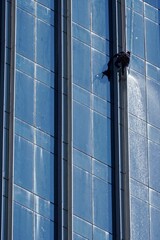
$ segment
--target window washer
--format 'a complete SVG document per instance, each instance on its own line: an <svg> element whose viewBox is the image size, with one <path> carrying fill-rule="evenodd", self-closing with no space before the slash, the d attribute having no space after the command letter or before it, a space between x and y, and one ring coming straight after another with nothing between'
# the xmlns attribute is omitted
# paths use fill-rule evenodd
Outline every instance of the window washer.
<svg viewBox="0 0 160 240"><path fill-rule="evenodd" d="M116 54L109 60L108 65L108 69L102 72L103 76L102 74L102 79L105 74L108 78L110 80L112 73L112 69L111 67L114 60L114 64L117 69L118 72L121 68L122 70L122 75L124 75L124 69L126 66L127 68L130 62L130 53L129 51L125 52L123 51L121 52Z"/></svg>

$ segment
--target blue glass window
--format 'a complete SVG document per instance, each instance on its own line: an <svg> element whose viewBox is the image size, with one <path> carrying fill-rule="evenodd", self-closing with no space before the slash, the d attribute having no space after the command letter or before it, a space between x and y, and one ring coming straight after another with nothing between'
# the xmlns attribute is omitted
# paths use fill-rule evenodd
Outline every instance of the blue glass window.
<svg viewBox="0 0 160 240"><path fill-rule="evenodd" d="M34 42L34 17L19 9L17 9L17 35L16 48L17 52L28 58L32 60L34 60L35 45Z"/></svg>
<svg viewBox="0 0 160 240"><path fill-rule="evenodd" d="M94 220L93 220L95 225L102 229L111 233L112 233L112 220L111 222L112 216L112 204L111 191L112 193L111 185L107 183L106 183L99 179L94 177L93 180L93 198L94 196L93 209L94 213L93 214Z"/></svg>
<svg viewBox="0 0 160 240"><path fill-rule="evenodd" d="M34 186L33 171L33 166L34 152L33 145L27 141L20 137L16 136L15 137L15 153L14 158L15 156L14 169L14 175L15 183L20 186L25 188L31 191L33 191Z"/></svg>
<svg viewBox="0 0 160 240"><path fill-rule="evenodd" d="M74 113L73 120L73 143L74 147L90 155L91 155L92 138L91 131L91 113L90 109L78 103L74 102L73 109L73 115Z"/></svg>
<svg viewBox="0 0 160 240"><path fill-rule="evenodd" d="M110 127L110 120L100 115L101 114L94 113L93 118L93 140L94 144L93 149L93 157L109 165L111 164L111 152Z"/></svg>
<svg viewBox="0 0 160 240"><path fill-rule="evenodd" d="M109 15L108 0L100 0L102 1L97 0L93 0L92 3L92 28L93 32L94 32L98 35L105 38L109 39Z"/></svg>
<svg viewBox="0 0 160 240"><path fill-rule="evenodd" d="M36 59L37 57L37 63L50 70L54 71L54 33L54 27L46 24L43 22L39 20L37 20L37 54Z"/></svg>
<svg viewBox="0 0 160 240"><path fill-rule="evenodd" d="M21 239L26 240L31 239L29 240L34 240L34 231L33 229L34 225L33 212L29 210L28 210L22 206L19 205L15 203L14 206L14 217L13 238L15 240L19 240Z"/></svg>
<svg viewBox="0 0 160 240"><path fill-rule="evenodd" d="M49 153L41 148L37 147L36 146L36 151L35 156L36 154L35 169L35 178L34 182L35 186L35 192L40 196L52 202L54 202L54 155Z"/></svg>
<svg viewBox="0 0 160 240"><path fill-rule="evenodd" d="M15 109L15 115L22 120L30 124L33 124L34 103L33 98L34 100L34 98L33 79L22 73L17 71L16 74L16 85L15 102L16 100Z"/></svg>
<svg viewBox="0 0 160 240"><path fill-rule="evenodd" d="M74 173L73 178L74 180L73 185L74 183L73 190L74 201L73 204L74 214L86 220L91 222L92 220L92 194L91 176L89 173L82 170L78 168L74 167Z"/></svg>
<svg viewBox="0 0 160 240"><path fill-rule="evenodd" d="M91 79L90 70L91 70L90 63L90 57L91 53L90 52L90 48L79 41L75 40L73 40L73 49L74 53L73 58L73 81L78 85L88 90L90 90L91 86L91 84L90 77Z"/></svg>
<svg viewBox="0 0 160 240"><path fill-rule="evenodd" d="M90 8L90 1L86 0L73 0L72 3L72 9L73 17L73 21L86 28L90 29L90 23L91 19L90 12L91 11Z"/></svg>
<svg viewBox="0 0 160 240"><path fill-rule="evenodd" d="M42 84L37 82L36 87L36 124L37 128L38 128L49 134L53 136L54 134L54 97L55 99L54 93L55 95L54 89L48 87Z"/></svg>

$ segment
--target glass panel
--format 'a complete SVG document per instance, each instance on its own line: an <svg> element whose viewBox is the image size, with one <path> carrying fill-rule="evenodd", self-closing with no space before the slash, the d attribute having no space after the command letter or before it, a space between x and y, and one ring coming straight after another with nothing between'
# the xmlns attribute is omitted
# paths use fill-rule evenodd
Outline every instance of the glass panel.
<svg viewBox="0 0 160 240"><path fill-rule="evenodd" d="M33 124L34 103L34 86L33 79L22 73L18 71L16 73L16 85L15 102L16 102L15 107L15 115L22 120L30 124Z"/></svg>
<svg viewBox="0 0 160 240"><path fill-rule="evenodd" d="M106 183L99 179L94 177L93 180L93 195L94 199L93 206L93 212L94 224L102 229L111 233L112 233L112 220L111 222L112 216L112 200L111 196L112 188L110 184Z"/></svg>
<svg viewBox="0 0 160 240"><path fill-rule="evenodd" d="M105 39L109 39L109 11L108 0L100 0L102 1L97 0L93 0L92 3L92 28L93 32L94 32L98 35L105 38Z"/></svg>
<svg viewBox="0 0 160 240"><path fill-rule="evenodd" d="M156 209L152 207L150 208L151 212L151 232L150 239L157 240L159 239L159 234L160 218L160 211L159 211Z"/></svg>
<svg viewBox="0 0 160 240"><path fill-rule="evenodd" d="M92 225L85 221L79 218L74 216L73 219L73 231L81 236L86 237L84 238L89 239L91 240L92 238Z"/></svg>
<svg viewBox="0 0 160 240"><path fill-rule="evenodd" d="M147 19L145 19L146 29L146 56L148 61L153 64L159 67L160 65L160 55L156 53L160 51L160 47L159 30L159 25ZM153 45L154 42L154 47L150 47Z"/></svg>
<svg viewBox="0 0 160 240"><path fill-rule="evenodd" d="M91 113L89 108L85 107L82 105L75 102L74 101L73 110L74 117L73 120L73 141L74 147L90 155L91 155L91 143L92 139L91 130Z"/></svg>
<svg viewBox="0 0 160 240"><path fill-rule="evenodd" d="M134 240L150 240L149 231L149 208L148 204L140 200L133 197L131 197L131 239Z"/></svg>
<svg viewBox="0 0 160 240"><path fill-rule="evenodd" d="M14 179L15 183L33 192L34 187L33 168L34 150L34 145L33 145L27 141L20 137L16 136L15 137L15 142L14 167Z"/></svg>
<svg viewBox="0 0 160 240"><path fill-rule="evenodd" d="M54 27L51 26L44 23L39 20L37 20L37 49L38 49L36 53L37 55L36 54L37 63L50 70L54 71Z"/></svg>
<svg viewBox="0 0 160 240"><path fill-rule="evenodd" d="M94 113L93 120L93 133L94 151L93 155L96 159L101 161L109 165L111 165L111 151L110 132L110 120L101 116L101 115Z"/></svg>
<svg viewBox="0 0 160 240"><path fill-rule="evenodd" d="M54 134L54 94L55 94L53 89L41 84L42 83L37 83L36 86L36 122L37 128L38 128L49 134L53 136ZM43 108L43 112L42 110Z"/></svg>
<svg viewBox="0 0 160 240"><path fill-rule="evenodd" d="M90 90L91 86L90 75L91 66L90 65L91 62L90 57L91 53L90 52L90 48L82 43L76 40L73 40L73 49L74 53L73 58L73 81L78 85L86 89L86 90Z"/></svg>
<svg viewBox="0 0 160 240"><path fill-rule="evenodd" d="M90 1L86 0L72 0L72 7L73 21L81 25L86 28L90 29L90 10L91 12L90 7Z"/></svg>
<svg viewBox="0 0 160 240"><path fill-rule="evenodd" d="M147 139L140 135L136 133L130 131L129 133L130 151L130 173L131 177L137 180L142 183L147 184L148 184L148 171L147 152Z"/></svg>
<svg viewBox="0 0 160 240"><path fill-rule="evenodd" d="M17 9L17 35L16 40L17 38L16 44L16 48L17 52L28 58L32 60L34 60L34 53L35 49L34 40L34 17L31 15L19 9Z"/></svg>
<svg viewBox="0 0 160 240"><path fill-rule="evenodd" d="M31 239L29 240L34 240L34 232L33 228L34 224L33 213L32 211L28 210L22 206L19 205L15 203L14 206L14 219L13 224L14 222L13 231L13 239L16 240L21 239L26 240Z"/></svg>
<svg viewBox="0 0 160 240"><path fill-rule="evenodd" d="M148 145L149 150L148 154L149 168L150 177L149 180L150 187L160 192L160 163L159 159L160 153L160 145L158 145L150 141L149 142L149 147Z"/></svg>
<svg viewBox="0 0 160 240"><path fill-rule="evenodd" d="M73 204L74 214L86 220L91 222L92 220L92 197L92 188L91 176L89 173L75 167L74 166L73 180L74 178L73 187L73 194L74 200Z"/></svg>

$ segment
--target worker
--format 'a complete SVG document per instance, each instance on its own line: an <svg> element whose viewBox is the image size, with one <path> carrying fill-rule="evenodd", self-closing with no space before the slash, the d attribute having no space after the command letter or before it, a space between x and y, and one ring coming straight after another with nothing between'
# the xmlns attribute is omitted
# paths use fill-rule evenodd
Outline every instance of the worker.
<svg viewBox="0 0 160 240"><path fill-rule="evenodd" d="M110 80L112 73L112 64L114 61L114 64L117 69L118 72L121 68L122 70L122 75L124 75L124 70L126 66L127 68L130 62L130 53L129 51L125 52L123 51L121 52L116 54L109 60L108 65L108 69L102 72L103 76L102 74L102 78L105 74L107 76L109 80Z"/></svg>

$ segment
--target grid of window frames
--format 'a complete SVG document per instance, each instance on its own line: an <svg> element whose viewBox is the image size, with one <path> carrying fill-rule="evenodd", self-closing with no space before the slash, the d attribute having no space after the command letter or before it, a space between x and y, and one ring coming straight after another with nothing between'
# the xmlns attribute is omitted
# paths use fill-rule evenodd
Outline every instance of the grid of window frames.
<svg viewBox="0 0 160 240"><path fill-rule="evenodd" d="M54 1L48 0L41 0L35 1L31 0L25 1L21 0L17 0L16 11L16 56L15 91L15 114L14 123L15 127L14 144L14 192L13 239L56 239L57 233L57 188L55 187L57 184L57 156L55 150L56 143L55 118L55 101L57 94L55 82L57 77L55 73L55 36L54 16L56 12L54 8Z"/></svg>
<svg viewBox="0 0 160 240"><path fill-rule="evenodd" d="M160 3L158 0L154 1L148 0L143 1L139 0L127 0L126 2L127 10L127 49L131 51L132 55L128 78L128 89L129 111L129 133L130 163L130 187L131 210L130 214L131 218L131 240L142 239L150 240L148 239L159 240L159 232L158 228L160 224L160 174L160 163L159 159L160 153L160 105L159 101L160 95L160 79L159 77L160 71Z"/></svg>
<svg viewBox="0 0 160 240"><path fill-rule="evenodd" d="M73 82L72 86L73 92L73 240L86 239L98 239L105 240L112 239L112 182L111 173L112 169L111 152L111 130L110 107L110 84L106 77L102 78L101 72L105 69L109 54L109 10L108 1L104 0L87 0L72 0L72 39L73 45L72 49L73 65Z"/></svg>

